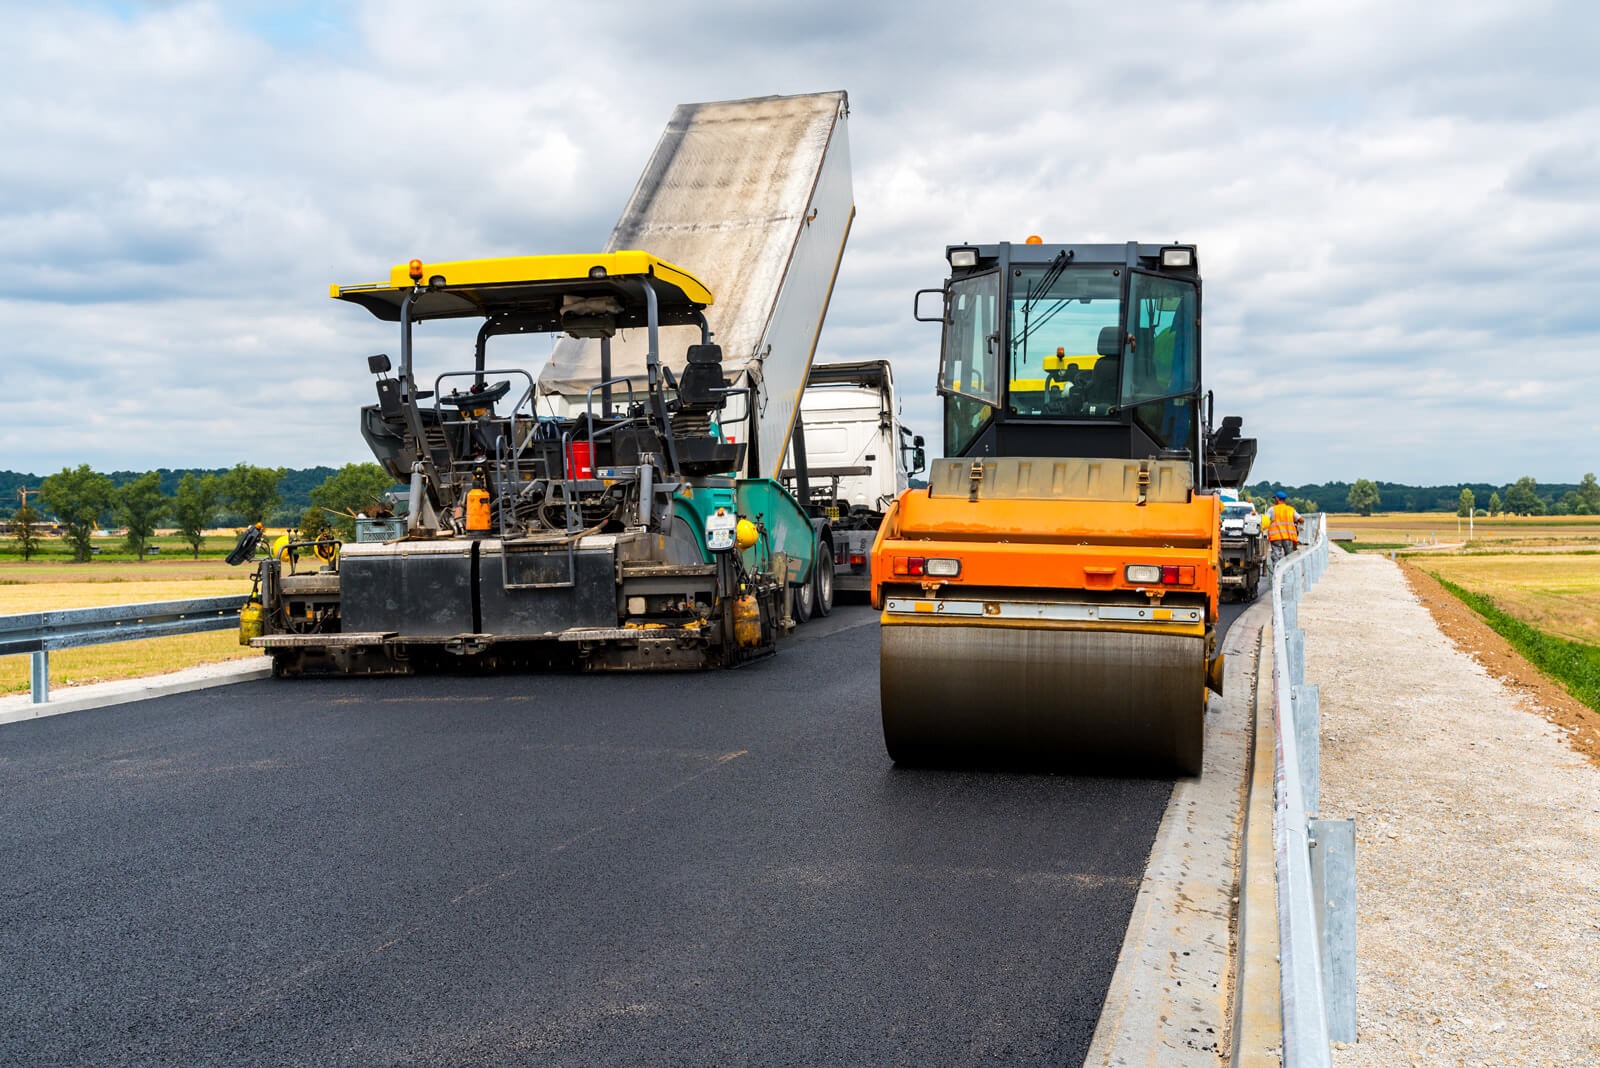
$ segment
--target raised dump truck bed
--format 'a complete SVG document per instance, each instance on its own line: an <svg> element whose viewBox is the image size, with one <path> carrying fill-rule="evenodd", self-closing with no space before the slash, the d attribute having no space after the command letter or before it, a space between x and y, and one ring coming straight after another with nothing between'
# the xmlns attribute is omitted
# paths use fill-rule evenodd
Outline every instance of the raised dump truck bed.
<svg viewBox="0 0 1600 1068"><path fill-rule="evenodd" d="M607 251L646 249L670 262L691 264L717 298L714 336L723 352L723 369L734 389L754 392L756 425L752 434L746 393L734 393L720 422L727 437L755 445L747 453L745 474L778 478L854 213L846 119L849 104L843 90L815 94L678 105L605 247ZM557 410L582 410L587 393L606 379L628 378L641 390L645 379L647 338L636 331L611 339L608 354L599 339L561 338L538 380L543 403ZM685 327L662 329L664 364L676 376L683 368L672 361L693 339Z"/></svg>

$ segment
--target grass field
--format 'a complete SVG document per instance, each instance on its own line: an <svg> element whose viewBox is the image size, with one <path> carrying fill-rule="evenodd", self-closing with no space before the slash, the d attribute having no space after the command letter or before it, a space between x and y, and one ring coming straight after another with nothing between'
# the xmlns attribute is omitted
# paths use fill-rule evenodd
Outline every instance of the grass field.
<svg viewBox="0 0 1600 1068"><path fill-rule="evenodd" d="M1467 519L1440 513L1381 513L1369 516L1346 513L1328 513L1327 524L1330 534L1346 531L1357 535L1349 547L1356 550L1422 549L1437 545L1463 546L1468 552L1502 552L1510 550L1600 551L1600 516L1538 517L1489 517L1479 514L1469 523Z"/></svg>
<svg viewBox="0 0 1600 1068"><path fill-rule="evenodd" d="M1501 610L1547 634L1600 646L1600 554L1532 553L1463 554L1440 554L1410 556L1412 562L1435 576L1490 600Z"/></svg>
<svg viewBox="0 0 1600 1068"><path fill-rule="evenodd" d="M49 610L234 595L242 601L251 589L252 567L233 568L218 560L152 560L144 563L108 561L99 558L84 564L0 559L0 615ZM140 676L241 657L260 656L259 652L238 645L236 630L223 631L56 651L49 654L51 687ZM29 656L0 657L0 694L27 692L30 684Z"/></svg>
<svg viewBox="0 0 1600 1068"><path fill-rule="evenodd" d="M1486 597L1503 611L1542 632L1575 641L1600 645L1600 516L1474 518L1471 541L1464 518L1457 531L1457 517L1438 514L1380 514L1369 516L1331 513L1326 520L1330 534L1345 530L1356 534L1352 549L1402 552L1410 562L1471 593Z"/></svg>
<svg viewBox="0 0 1600 1068"><path fill-rule="evenodd" d="M194 552L186 541L174 535L159 534L149 539L148 546L159 550L147 559L151 562L179 559L191 560ZM73 562L73 549L68 541L61 537L44 537L37 540L32 562ZM94 537L92 547L98 550L92 562L139 562L126 550L122 536L109 536ZM221 560L235 545L238 536L232 531L218 531L206 534L200 549L200 558ZM22 555L15 537L0 537L0 562L22 562Z"/></svg>
<svg viewBox="0 0 1600 1068"><path fill-rule="evenodd" d="M1329 533L1352 532L1357 540L1342 544L1355 551L1393 551L1441 581L1446 589L1483 618L1546 675L1593 708L1600 699L1600 517L1476 517L1469 537L1465 520L1457 528L1456 517L1433 514L1382 514L1371 516L1330 514L1327 520Z"/></svg>

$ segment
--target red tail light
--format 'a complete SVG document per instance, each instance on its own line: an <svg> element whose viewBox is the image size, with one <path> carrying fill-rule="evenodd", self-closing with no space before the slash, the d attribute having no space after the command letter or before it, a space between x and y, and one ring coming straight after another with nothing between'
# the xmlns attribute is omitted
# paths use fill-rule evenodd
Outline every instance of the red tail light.
<svg viewBox="0 0 1600 1068"><path fill-rule="evenodd" d="M1170 565L1138 564L1125 567L1125 579L1132 584L1145 585L1152 584L1194 586L1196 579L1196 568L1192 565Z"/></svg>

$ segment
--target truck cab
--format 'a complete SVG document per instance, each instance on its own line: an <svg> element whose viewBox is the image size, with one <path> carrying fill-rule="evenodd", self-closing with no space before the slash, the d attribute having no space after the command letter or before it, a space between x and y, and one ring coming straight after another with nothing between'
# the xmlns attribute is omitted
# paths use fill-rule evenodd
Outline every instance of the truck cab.
<svg viewBox="0 0 1600 1068"><path fill-rule="evenodd" d="M826 521L834 565L834 589L865 592L870 589L870 548L884 514L915 476L926 470L925 442L901 423L890 363L886 359L812 365L800 403L800 412L782 478L812 514Z"/></svg>

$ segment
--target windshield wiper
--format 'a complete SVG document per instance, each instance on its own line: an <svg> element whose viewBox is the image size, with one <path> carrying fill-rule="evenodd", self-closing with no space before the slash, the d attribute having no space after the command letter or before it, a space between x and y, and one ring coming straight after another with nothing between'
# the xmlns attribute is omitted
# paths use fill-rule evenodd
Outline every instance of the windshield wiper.
<svg viewBox="0 0 1600 1068"><path fill-rule="evenodd" d="M1029 284L1021 311L1023 326L1021 336L1013 341L1014 353L1020 346L1022 353L1022 363L1026 365L1026 343L1030 334L1044 324L1067 303L1066 299L1061 300L1051 314L1042 318L1039 323L1030 325L1029 318L1031 311L1045 296L1059 279L1073 255L1072 250L1062 249L1055 257L1045 272L1036 283Z"/></svg>

